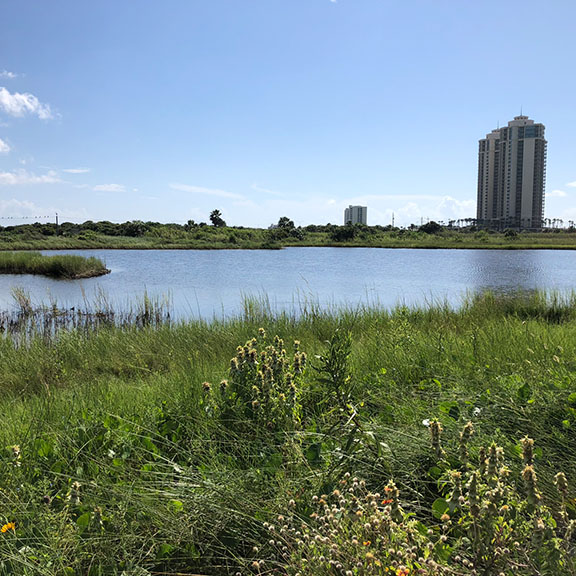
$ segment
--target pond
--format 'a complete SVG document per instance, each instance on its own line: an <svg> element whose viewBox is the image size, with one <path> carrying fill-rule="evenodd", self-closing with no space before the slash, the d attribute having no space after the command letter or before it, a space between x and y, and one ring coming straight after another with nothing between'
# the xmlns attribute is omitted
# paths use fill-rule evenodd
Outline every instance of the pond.
<svg viewBox="0 0 576 576"><path fill-rule="evenodd" d="M0 275L0 309L8 310L14 307L13 288L19 288L29 294L35 304L56 302L61 307L79 306L105 299L117 309L125 308L147 296L154 300L168 299L175 318L210 318L236 315L242 312L245 298L255 298L267 303L271 310L296 312L311 306L334 307L366 305L390 308L402 304L411 306L445 302L457 307L466 295L489 289L498 292L539 289L569 293L576 288L576 252L545 250L442 250L355 248L290 248L278 251L217 250L211 251L187 250L145 251L135 250L111 250L65 251L59 253L95 256L104 260L111 273L103 277L71 281L49 279L37 276Z"/></svg>

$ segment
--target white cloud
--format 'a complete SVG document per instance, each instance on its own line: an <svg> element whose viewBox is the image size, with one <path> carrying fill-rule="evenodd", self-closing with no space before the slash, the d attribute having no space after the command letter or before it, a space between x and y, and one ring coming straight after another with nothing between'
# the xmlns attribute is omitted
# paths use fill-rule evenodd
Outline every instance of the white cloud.
<svg viewBox="0 0 576 576"><path fill-rule="evenodd" d="M576 187L576 181L574 181L572 182L565 184L569 187Z"/></svg>
<svg viewBox="0 0 576 576"><path fill-rule="evenodd" d="M50 171L43 175L37 175L21 170L13 172L0 172L0 186L12 186L38 184L49 184L61 182L55 171Z"/></svg>
<svg viewBox="0 0 576 576"><path fill-rule="evenodd" d="M6 142L1 139L0 140L0 154L5 154L9 152L10 152L11 148L10 147Z"/></svg>
<svg viewBox="0 0 576 576"><path fill-rule="evenodd" d="M53 118L53 114L49 106L40 102L34 95L27 93L10 93L5 87L0 87L0 109L9 115L15 117L22 117L29 114L34 115L43 120Z"/></svg>
<svg viewBox="0 0 576 576"><path fill-rule="evenodd" d="M548 197L552 198L553 197L566 197L567 195L566 191L555 189L557 190L547 191L545 195L548 199Z"/></svg>
<svg viewBox="0 0 576 576"><path fill-rule="evenodd" d="M24 200L24 201L13 199L7 200L0 200L0 214L5 218L37 215L46 210L41 208L40 208L31 201Z"/></svg>
<svg viewBox="0 0 576 576"><path fill-rule="evenodd" d="M14 73L6 70L2 70L1 72L0 70L0 78L15 79L17 76L18 75Z"/></svg>
<svg viewBox="0 0 576 576"><path fill-rule="evenodd" d="M270 195L280 197L285 196L280 192L269 189L261 187L256 184L251 185L251 189L257 192L259 192Z"/></svg>
<svg viewBox="0 0 576 576"><path fill-rule="evenodd" d="M73 174L81 174L90 172L90 168L71 168L69 169L63 169L62 172Z"/></svg>
<svg viewBox="0 0 576 576"><path fill-rule="evenodd" d="M207 188L176 183L174 184L170 184L170 188L174 190L186 192L194 194L219 197L240 200L244 200L243 196L238 194L225 191L224 190Z"/></svg>
<svg viewBox="0 0 576 576"><path fill-rule="evenodd" d="M121 193L126 191L125 186L123 185L117 184L111 183L113 184L103 184L94 186L93 190L96 191L113 192L117 192Z"/></svg>

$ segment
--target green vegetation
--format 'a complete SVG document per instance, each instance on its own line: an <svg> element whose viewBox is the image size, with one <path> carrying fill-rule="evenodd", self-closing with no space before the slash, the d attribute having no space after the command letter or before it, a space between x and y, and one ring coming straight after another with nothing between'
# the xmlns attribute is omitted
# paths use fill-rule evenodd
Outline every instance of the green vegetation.
<svg viewBox="0 0 576 576"><path fill-rule="evenodd" d="M520 232L513 230L492 231L480 230L467 222L458 227L452 223L446 226L433 222L401 229L390 226L338 226L333 224L298 227L288 217L281 217L276 225L269 229L259 229L227 226L219 210L214 210L210 215L211 225L189 221L185 225L135 221L120 223L87 221L81 224L65 222L58 226L54 224L36 224L0 228L0 250L97 249L276 249L288 246L325 246L403 248L534 249L576 249L576 228L572 225L568 228L547 228L540 232Z"/></svg>
<svg viewBox="0 0 576 576"><path fill-rule="evenodd" d="M45 256L37 252L0 252L0 274L35 274L64 279L75 279L99 276L110 272L99 258L69 255Z"/></svg>
<svg viewBox="0 0 576 576"><path fill-rule="evenodd" d="M120 321L104 303L87 310L34 309L25 294L18 293L16 312L0 316L3 336L0 340L3 424L0 433L0 574L38 575L281 574L296 575L413 574L488 575L575 574L576 470L576 298L539 294L502 298L489 294L469 300L459 311L442 305L419 309L399 308L391 312L371 308L325 311L309 304L297 315L272 315L264 302L248 300L242 317L208 323L200 321L172 324L156 302L136 304L133 316Z"/></svg>

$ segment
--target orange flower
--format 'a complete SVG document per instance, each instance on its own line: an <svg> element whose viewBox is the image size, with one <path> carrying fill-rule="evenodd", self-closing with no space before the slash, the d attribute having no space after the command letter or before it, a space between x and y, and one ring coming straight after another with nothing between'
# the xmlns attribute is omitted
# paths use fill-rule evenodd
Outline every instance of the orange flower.
<svg viewBox="0 0 576 576"><path fill-rule="evenodd" d="M363 546L369 546L371 545L371 541L369 540L363 542Z"/></svg>
<svg viewBox="0 0 576 576"><path fill-rule="evenodd" d="M393 501L393 499L386 499L382 500L381 504L383 505L387 505L392 503Z"/></svg>
<svg viewBox="0 0 576 576"><path fill-rule="evenodd" d="M5 524L0 528L0 532L3 533L5 533L10 530L14 531L15 533L15 524L12 522L10 522Z"/></svg>

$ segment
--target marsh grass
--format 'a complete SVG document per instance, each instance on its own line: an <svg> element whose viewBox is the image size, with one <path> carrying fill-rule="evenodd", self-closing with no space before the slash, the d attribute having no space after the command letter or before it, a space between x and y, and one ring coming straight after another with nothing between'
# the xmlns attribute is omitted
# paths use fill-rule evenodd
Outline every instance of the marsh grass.
<svg viewBox="0 0 576 576"><path fill-rule="evenodd" d="M45 256L38 252L0 252L0 273L7 274L38 274L60 279L76 279L103 275L110 272L101 260L95 257L86 257L74 255L65 255Z"/></svg>
<svg viewBox="0 0 576 576"><path fill-rule="evenodd" d="M324 310L310 302L298 315L272 313L266 303L248 303L244 316L227 320L176 322L92 322L88 328L74 324L44 332L41 309L24 344L5 332L0 341L3 422L0 432L0 521L16 527L1 533L0 574L61 574L72 575L261 572L292 573L298 558L251 567L252 562L270 558L262 545L272 539L263 522L274 523L294 499L300 514L312 514L307 507L314 495L331 494L346 475L362 477L369 492L382 494L391 479L399 491L403 513L433 532L434 543L445 533L448 544L433 559L449 574L480 574L477 567L491 564L464 552L456 516L449 530L437 515L454 490L452 470L469 477L484 464L493 443L500 448L498 463L510 469L512 500L526 519L536 522L527 506L531 486L522 475L527 464L536 469L539 505L546 506L545 531L551 527L566 540L564 528L575 518L576 466L572 453L576 440L576 326L573 321L574 299L540 295L528 307L524 296L503 302L494 294L470 300L458 311L442 304L423 308ZM531 557L538 574L572 574L572 565L553 563L546 550ZM469 420L476 430L463 457L461 432ZM523 573L513 563L498 559L497 568L505 574ZM525 463L523 437L535 439L531 464ZM567 477L563 496L554 482L559 470ZM443 428L438 444L431 443L432 422ZM397 571L408 566L397 557L387 565ZM21 294L22 310L34 314L34 306ZM307 354L301 373L294 354ZM345 531L339 537L349 547L353 535ZM475 530L469 513L462 512L470 529Z"/></svg>

